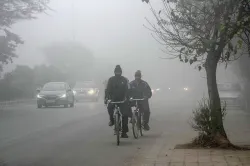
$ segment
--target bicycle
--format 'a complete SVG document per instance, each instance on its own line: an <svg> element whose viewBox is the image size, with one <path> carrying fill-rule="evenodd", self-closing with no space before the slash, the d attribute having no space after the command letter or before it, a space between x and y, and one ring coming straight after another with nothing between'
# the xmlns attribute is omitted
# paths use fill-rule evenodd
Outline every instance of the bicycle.
<svg viewBox="0 0 250 166"><path fill-rule="evenodd" d="M120 132L122 129L122 114L119 106L118 105L118 104L122 104L126 101L121 101L115 102L109 101L108 104L110 103L115 105L113 116L114 118L114 129L116 137L117 146L119 146L120 142Z"/></svg>
<svg viewBox="0 0 250 166"><path fill-rule="evenodd" d="M132 124L133 134L135 139L138 139L139 135L139 132L141 136L143 136L143 132L142 131L143 127L142 125L143 117L143 113L140 111L138 103L139 101L143 101L145 99L135 99L131 98L130 101L135 101L135 109L132 113Z"/></svg>

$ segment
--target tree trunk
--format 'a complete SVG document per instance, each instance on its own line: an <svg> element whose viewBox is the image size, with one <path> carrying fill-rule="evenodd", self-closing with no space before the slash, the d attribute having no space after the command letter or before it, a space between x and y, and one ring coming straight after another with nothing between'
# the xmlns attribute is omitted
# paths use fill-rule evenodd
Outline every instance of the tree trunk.
<svg viewBox="0 0 250 166"><path fill-rule="evenodd" d="M221 105L220 99L217 86L216 74L218 61L216 54L217 53L209 53L207 57L205 66L207 77L207 81L208 91L210 103L211 114L212 132L212 137L213 137L216 144L218 144L218 146L228 146L230 142L228 140L223 124L222 114Z"/></svg>

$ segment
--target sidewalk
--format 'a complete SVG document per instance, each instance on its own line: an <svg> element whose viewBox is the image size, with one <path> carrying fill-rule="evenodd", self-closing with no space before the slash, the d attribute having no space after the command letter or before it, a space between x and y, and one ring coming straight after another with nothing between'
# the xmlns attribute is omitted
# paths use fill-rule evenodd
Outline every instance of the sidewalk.
<svg viewBox="0 0 250 166"><path fill-rule="evenodd" d="M157 139L154 144L143 149L138 149L137 154L133 158L126 162L125 162L123 166L250 166L250 151L236 151L232 150L212 149L174 149L174 145L185 142L183 140L188 140L191 135L185 132L176 135L178 137L164 133L163 132L162 136Z"/></svg>
<svg viewBox="0 0 250 166"><path fill-rule="evenodd" d="M178 144L188 143L194 138L196 134L192 129L188 128L188 124L183 124L178 120L178 125L174 124L177 128L168 128L167 131L163 131L160 137L157 138L153 144L148 146L144 148L139 148L135 156L131 158L124 162L123 166L250 166L250 151L235 151L231 150L209 149L174 149L174 146ZM232 142L238 145L249 145L250 141L249 124L249 115L242 113L241 112L239 116L237 112L230 112L228 116L225 124L229 138ZM162 124L167 124L163 120ZM170 121L173 117L167 120ZM166 117L161 117L163 119Z"/></svg>
<svg viewBox="0 0 250 166"><path fill-rule="evenodd" d="M4 101L0 102L0 109L8 106L17 104L26 103L37 103L35 101L37 100L35 99L23 99L21 100L22 99L18 100Z"/></svg>
<svg viewBox="0 0 250 166"><path fill-rule="evenodd" d="M124 166L179 166L250 166L250 151L241 151L223 150L219 150L191 149L178 149L170 150L167 148L162 151L154 158L138 158L139 156L136 157L134 161L129 163L125 163Z"/></svg>

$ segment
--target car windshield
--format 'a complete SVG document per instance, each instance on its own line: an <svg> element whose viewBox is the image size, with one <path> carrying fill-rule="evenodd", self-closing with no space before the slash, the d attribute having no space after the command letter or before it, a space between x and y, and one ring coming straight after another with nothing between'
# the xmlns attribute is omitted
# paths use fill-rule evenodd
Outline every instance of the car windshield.
<svg viewBox="0 0 250 166"><path fill-rule="evenodd" d="M96 85L92 82L79 82L78 84L77 82L74 88L94 88L95 86Z"/></svg>
<svg viewBox="0 0 250 166"><path fill-rule="evenodd" d="M221 91L240 91L241 90L239 85L237 84L218 84L218 90Z"/></svg>
<svg viewBox="0 0 250 166"><path fill-rule="evenodd" d="M65 84L63 83L48 83L50 84L45 84L43 88L44 91L61 91L65 90Z"/></svg>

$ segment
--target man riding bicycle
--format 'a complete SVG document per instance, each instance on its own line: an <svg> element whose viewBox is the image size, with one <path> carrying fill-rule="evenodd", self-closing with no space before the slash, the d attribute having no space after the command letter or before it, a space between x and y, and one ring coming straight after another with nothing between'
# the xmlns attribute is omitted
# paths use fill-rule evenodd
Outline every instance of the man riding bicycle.
<svg viewBox="0 0 250 166"><path fill-rule="evenodd" d="M150 128L148 124L149 122L150 115L150 111L148 99L151 98L152 94L151 88L150 87L147 82L141 79L142 75L140 70L137 70L135 74L135 80L131 82L130 83L130 96L133 98L137 99L141 99L143 98L144 100L139 102L138 104L139 108L143 113L143 121L144 128L145 130L149 130Z"/></svg>
<svg viewBox="0 0 250 166"><path fill-rule="evenodd" d="M117 65L114 70L115 76L112 76L108 81L107 86L105 90L105 104L107 104L107 101L110 100L113 102L117 102L126 100L127 98L128 91L129 87L129 83L128 79L122 76L122 70L120 66L121 65ZM121 137L124 138L128 138L127 131L128 133L128 111L129 109L128 104L126 101L125 103L119 104L120 109L122 114L123 114L122 119L122 132ZM110 118L109 126L113 126L114 124L114 120L113 115L115 106L111 104L109 104L108 107L109 118Z"/></svg>

